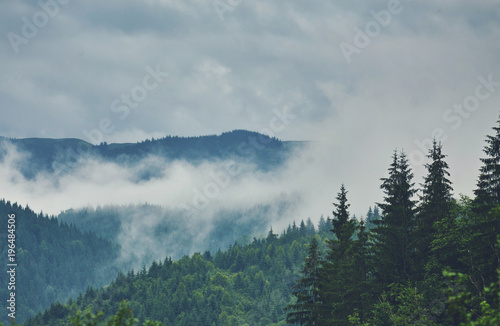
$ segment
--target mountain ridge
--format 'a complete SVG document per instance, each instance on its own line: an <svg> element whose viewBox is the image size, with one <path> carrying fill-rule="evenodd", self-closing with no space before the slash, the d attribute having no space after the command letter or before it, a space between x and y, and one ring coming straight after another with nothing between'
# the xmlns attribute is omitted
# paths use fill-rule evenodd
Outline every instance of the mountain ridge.
<svg viewBox="0 0 500 326"><path fill-rule="evenodd" d="M293 150L299 148L307 142L297 141L282 141L276 138L255 132L241 129L227 132L217 135L196 136L191 137L168 136L157 139L148 139L135 143L109 143L104 142L98 145L94 145L84 140L75 138L25 138L17 139L0 137L0 162L5 156L7 151L1 144L6 142L15 146L18 151L27 154L19 169L26 179L34 179L39 172L47 172L52 173L60 171L69 172L83 158L95 158L118 163L124 165L133 165L150 155L156 155L168 161L179 160L185 160L196 165L202 162L228 159L235 160L251 161L256 164L258 169L268 171L279 166L284 163Z"/></svg>
<svg viewBox="0 0 500 326"><path fill-rule="evenodd" d="M184 136L168 135L164 137L153 139L156 141L173 138L176 139L194 139L214 137L225 137L233 135L237 135L241 138L243 136L255 136L277 141L285 143L298 143L309 142L306 140L281 140L276 137L271 137L262 133L254 131L243 129L234 129L232 130L223 132L219 134L211 134L192 136ZM152 141L148 139L139 140L136 142L117 142L113 143L103 142L98 145L81 138L71 137L56 138L48 137L25 137L21 138L13 137L8 137L0 135L0 140L17 141L30 141L34 140L43 141L70 141L83 142L91 146L98 146L104 143L109 145L114 144L118 145L135 144Z"/></svg>

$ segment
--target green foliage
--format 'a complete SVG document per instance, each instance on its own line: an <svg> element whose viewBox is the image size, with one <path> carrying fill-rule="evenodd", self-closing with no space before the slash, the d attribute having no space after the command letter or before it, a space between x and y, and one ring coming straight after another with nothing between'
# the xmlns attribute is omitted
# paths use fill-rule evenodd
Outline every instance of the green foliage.
<svg viewBox="0 0 500 326"><path fill-rule="evenodd" d="M382 218L374 222L376 226L373 230L375 243L374 248L374 253L377 257L375 266L375 275L379 283L383 287L391 283L404 282L408 281L412 273L413 259L415 250L412 239L412 235L415 225L416 202L412 199L416 192L412 181L413 175L409 166L407 156L403 152L399 154L395 151L393 157L393 161L390 166L389 171L389 177L383 178L381 188L385 193L384 202L378 205L383 211Z"/></svg>
<svg viewBox="0 0 500 326"><path fill-rule="evenodd" d="M436 322L437 317L433 313L424 296L417 288L409 284L405 285L399 284L391 284L388 288L380 297L379 301L373 306L372 313L372 317L369 324L374 326L393 325L426 325L431 326L438 325Z"/></svg>
<svg viewBox="0 0 500 326"><path fill-rule="evenodd" d="M101 310L97 315L92 314L88 308L83 314L79 309L73 316L68 317L69 322L70 326L136 326L138 322L138 319L134 318L133 311L129 309L127 304L124 299L120 304L119 308L115 315L110 316L106 322L102 321L103 314ZM147 320L143 324L143 326L163 326L162 323L157 321L155 322Z"/></svg>
<svg viewBox="0 0 500 326"><path fill-rule="evenodd" d="M67 300L71 297L75 297L90 285L97 286L102 286L110 282L116 274L116 270L110 262L114 261L117 256L117 250L111 243L90 233L84 233L72 226L40 213L36 214L28 207L21 207L16 203L0 200L0 218L2 225L7 226L7 215L14 213L16 217L16 255L18 266L16 276L16 294L17 302L16 320L22 322L31 315L48 307L53 303ZM7 264L7 241L2 241L7 234L2 234L0 245L0 253L4 263ZM8 284L8 273L0 273L0 284ZM8 294L7 286L1 286L0 291L0 297L7 298ZM6 314L1 314L0 319L6 324Z"/></svg>
<svg viewBox="0 0 500 326"><path fill-rule="evenodd" d="M301 273L301 277L293 288L293 295L296 299L295 304L290 304L287 308L287 323L296 324L307 326L312 325L318 325L320 309L320 282L321 278L320 271L322 261L319 250L319 245L316 237L314 237L311 242L307 258L305 259L305 263Z"/></svg>
<svg viewBox="0 0 500 326"><path fill-rule="evenodd" d="M488 135L486 140L487 146L485 146L484 151L487 157L480 159L483 164L480 170L479 178L475 192L476 197L475 201L478 211L483 213L500 204L500 119L497 126L493 128L495 135Z"/></svg>
<svg viewBox="0 0 500 326"><path fill-rule="evenodd" d="M83 313L79 310L76 312L74 316L70 316L68 319L70 325L73 326L97 326L99 322L102 318L102 312L100 312L96 315L93 314L90 310L91 309L86 309Z"/></svg>
<svg viewBox="0 0 500 326"><path fill-rule="evenodd" d="M420 206L416 221L416 227L414 231L413 238L414 245L416 249L414 267L414 272L419 280L423 280L424 276L424 268L431 256L431 243L435 238L439 239L436 235L436 231L435 224L444 219L449 219L453 203L451 181L448 179L450 175L448 171L449 167L445 160L446 156L442 152L442 144L434 140L432 149L430 149L428 157L432 163L424 165L428 171L423 187Z"/></svg>
<svg viewBox="0 0 500 326"><path fill-rule="evenodd" d="M349 315L348 320L349 318L349 326L370 326L370 324L366 322L362 322L358 312L356 312L352 315Z"/></svg>
<svg viewBox="0 0 500 326"><path fill-rule="evenodd" d="M498 271L498 279L496 283L492 283L489 287L484 288L484 292L483 299L477 304L479 298L472 296L470 291L467 290L468 276L464 274L446 271L442 274L453 283L446 291L448 299L448 303L447 307L450 317L455 325L466 326L495 326L500 324L500 268Z"/></svg>
<svg viewBox="0 0 500 326"><path fill-rule="evenodd" d="M370 230L374 228L375 226L375 221L380 220L380 214L378 206L374 206L374 208L370 207L369 210L366 215L366 228Z"/></svg>
<svg viewBox="0 0 500 326"><path fill-rule="evenodd" d="M356 282L353 276L357 275L356 271L358 267L354 266L355 262L353 256L354 235L356 230L356 221L350 217L348 210L350 205L347 202L347 192L344 185L342 184L340 191L336 198L337 202L333 204L335 208L333 212L332 227L331 231L335 238L327 241L328 246L324 262L320 271L321 278L320 291L320 324L341 325L345 325L348 320L348 316L353 313L358 299L352 289L352 282Z"/></svg>
<svg viewBox="0 0 500 326"><path fill-rule="evenodd" d="M331 246L331 253L337 252L341 255L345 254L350 245L350 241L355 231L356 225L355 220L350 218L348 210L350 204L347 203L347 191L343 183L340 190L340 191L336 198L338 202L333 204L335 208L333 212L333 217L332 221L333 227L331 231L333 232L337 240L333 240L330 242Z"/></svg>
<svg viewBox="0 0 500 326"><path fill-rule="evenodd" d="M38 314L26 322L25 326L46 325L54 326L63 325L68 316L78 317L81 322L92 319L92 314L99 316L97 309L103 312L98 322L109 319L119 308L119 302L126 299L128 308L132 309L139 323L144 323L149 319L158 321L165 325L276 325L283 324L286 318L285 306L292 301L292 287L299 275L302 263L306 257L311 235L302 236L291 228L291 232L278 236L271 232L267 238L260 240L256 239L248 245L235 244L225 251L218 251L214 256L197 254L174 261L166 259L162 262L155 262L146 270L121 274L109 285L100 289L89 288L85 295L81 295L77 300L61 305L64 309L60 311L53 307L45 312ZM325 240L318 236L318 247ZM87 312L78 314L78 310Z"/></svg>

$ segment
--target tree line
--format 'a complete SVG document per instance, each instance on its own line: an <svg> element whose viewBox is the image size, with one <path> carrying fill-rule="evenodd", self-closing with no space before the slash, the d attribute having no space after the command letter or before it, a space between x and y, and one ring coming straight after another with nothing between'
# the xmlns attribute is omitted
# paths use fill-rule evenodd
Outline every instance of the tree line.
<svg viewBox="0 0 500 326"><path fill-rule="evenodd" d="M346 188L342 184L334 206L331 232L334 236L327 244L326 253L321 251L315 238L311 241L300 277L293 288L294 301L287 306L287 323L295 325L465 325L496 325L500 322L498 269L500 265L500 252L497 239L500 229L500 120L494 129L494 134L487 137L474 199L463 196L454 200L449 168L441 143L435 140L428 154L429 163L425 165L427 173L420 188L415 188L414 177L406 153L395 151L388 172L388 176L381 179L381 188L384 193L383 202L378 204L382 212L380 218L371 222L375 226L368 231L363 222L357 225L356 220L350 216Z"/></svg>

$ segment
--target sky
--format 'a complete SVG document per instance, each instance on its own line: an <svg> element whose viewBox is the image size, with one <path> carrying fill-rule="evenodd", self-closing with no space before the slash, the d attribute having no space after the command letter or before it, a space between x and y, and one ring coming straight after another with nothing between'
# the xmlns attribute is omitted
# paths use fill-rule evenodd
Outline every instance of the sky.
<svg viewBox="0 0 500 326"><path fill-rule="evenodd" d="M281 182L271 182L269 176L258 176L233 183L231 190L222 191L220 200L229 199L234 203L250 192L257 202L268 194L261 189L268 189L275 196L300 193L305 204L297 219L331 214L331 204L343 181L349 191L352 214L365 214L369 205L381 200L380 178L385 177L394 149L405 150L415 171L417 185L422 182L427 147L434 136L443 141L456 193L471 195L476 183L485 137L497 123L500 111L500 4L497 0L387 1L345 1L177 0L111 1L43 0L42 1L0 1L0 136L12 137L79 138L92 143L133 142L170 135L189 136L216 134L236 129L258 131L286 140L309 140L315 143L310 149L296 155L277 177ZM101 175L73 179L75 190L47 192L42 196L47 179L34 186L22 180L15 184L5 171L2 175L16 191L3 188L4 196L16 201L33 203L34 208L54 213L67 207L102 204L103 196L93 195L96 188L103 189ZM127 196L116 195L108 201L119 204L143 197L127 191ZM216 166L193 172L189 166L180 171L205 178ZM111 188L127 188L115 180L105 184ZM85 181L87 192L83 193L74 180ZM187 185L189 202L193 182ZM152 203L168 204L159 198ZM158 188L150 187L151 195Z"/></svg>

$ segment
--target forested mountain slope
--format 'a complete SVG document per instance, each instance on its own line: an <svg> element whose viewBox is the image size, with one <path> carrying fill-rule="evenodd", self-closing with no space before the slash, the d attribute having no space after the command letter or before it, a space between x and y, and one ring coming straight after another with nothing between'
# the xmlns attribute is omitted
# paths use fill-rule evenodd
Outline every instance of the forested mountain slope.
<svg viewBox="0 0 500 326"><path fill-rule="evenodd" d="M52 303L56 301L64 301L71 297L76 296L90 285L98 287L106 284L116 275L117 271L111 263L117 258L118 250L108 241L96 236L92 233L83 232L74 227L42 214L37 214L27 207L22 207L4 200L0 200L0 219L2 226L0 246L0 253L3 266L7 266L8 253L7 228L9 215L15 214L15 244L17 269L16 280L17 314L16 321L22 321L30 315L48 307ZM0 297L8 298L8 274L4 271L0 276L0 283L5 285L0 288ZM6 314L1 314L0 320L6 321Z"/></svg>
<svg viewBox="0 0 500 326"><path fill-rule="evenodd" d="M271 205L267 204L257 205L249 208L233 209L221 209L214 213L212 218L205 215L203 211L171 209L155 205L147 205L109 206L69 210L58 215L59 220L84 231L91 232L110 241L119 248L121 254L119 264L125 271L132 268L138 269L145 265L149 266L154 259L162 260L167 256L175 260L198 251L214 251L227 248L236 241L244 244L249 243L253 236L263 236L271 225L274 216L283 216L294 204L284 200Z"/></svg>
<svg viewBox="0 0 500 326"><path fill-rule="evenodd" d="M168 258L160 262L155 262L146 269L119 275L110 285L100 289L91 288L83 295L63 305L55 303L49 310L31 319L24 325L66 325L67 317L90 306L94 313L98 310L104 311L106 317L115 313L121 301L126 300L141 324L147 319L157 320L167 325L284 325L285 315L284 309L291 299L292 286L297 278L307 251L307 244L316 233L311 222L291 226L280 237L270 231L266 239L254 239L252 243L245 245L234 244L228 250L218 251L213 255L208 252L195 254L190 257L186 256L176 262ZM315 236L323 242L331 225L322 220L320 233Z"/></svg>
<svg viewBox="0 0 500 326"><path fill-rule="evenodd" d="M311 223L301 223L300 227L291 227L280 237L270 232L266 238L243 246L235 245L223 252L198 254L175 261L168 259L137 272L119 276L111 285L98 290L90 289L76 300L63 305L55 304L48 310L31 319L26 325L64 325L68 318L87 308L95 313L101 309L106 317L111 317L125 299L140 321L155 320L164 325L279 325L370 326L402 325L489 326L498 325L500 316L500 119L492 134L487 137L474 199L463 196L454 199L449 169L442 143L435 139L428 153L427 173L419 189L415 185L412 168L404 151L395 150L386 176L382 178L380 187L384 195L383 201L378 204L382 212L379 218L374 219L372 210L369 228L349 214L348 189L343 183L333 205L333 215L330 226L323 219L317 236ZM122 313L127 311L122 303Z"/></svg>

